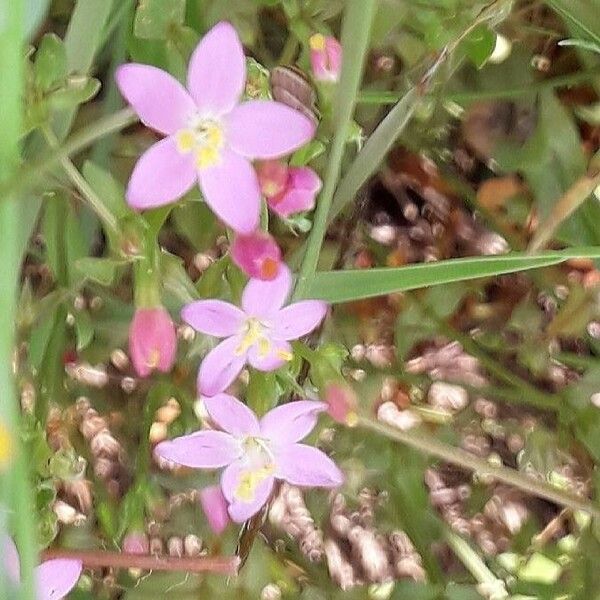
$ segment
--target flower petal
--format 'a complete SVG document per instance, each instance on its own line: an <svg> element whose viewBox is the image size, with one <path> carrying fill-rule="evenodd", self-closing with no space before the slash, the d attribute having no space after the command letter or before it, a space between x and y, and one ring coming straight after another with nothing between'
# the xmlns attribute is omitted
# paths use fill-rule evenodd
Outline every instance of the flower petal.
<svg viewBox="0 0 600 600"><path fill-rule="evenodd" d="M218 394L211 397L206 397L203 401L207 411L214 422L223 430L235 436L250 435L258 435L260 429L257 417L251 409L236 398L227 394Z"/></svg>
<svg viewBox="0 0 600 600"><path fill-rule="evenodd" d="M188 87L199 109L213 115L221 115L229 112L237 103L244 89L246 76L246 64L243 49L237 33L230 23L221 22L216 25L206 34L198 45L191 58L188 73Z"/></svg>
<svg viewBox="0 0 600 600"><path fill-rule="evenodd" d="M296 213L310 210L314 207L316 195L320 191L322 183L317 174L311 169L307 167L291 167L289 170L289 182L287 188L280 194L267 199L270 208L282 217L286 217Z"/></svg>
<svg viewBox="0 0 600 600"><path fill-rule="evenodd" d="M223 472L221 479L221 486L225 497L229 503L229 514L232 520L239 523L244 522L256 514L269 499L274 485L274 478L269 474L256 483L247 500L240 497L239 489L242 484L242 478L253 472L245 462L237 461L226 468Z"/></svg>
<svg viewBox="0 0 600 600"><path fill-rule="evenodd" d="M14 584L20 582L20 558L14 541L7 535L2 535L0 538L0 549L3 551L0 557L3 563L4 568L8 576Z"/></svg>
<svg viewBox="0 0 600 600"><path fill-rule="evenodd" d="M281 309L278 313L274 323L274 330L273 337L277 339L294 340L299 338L311 332L321 323L327 312L328 306L326 302L315 300L307 300L291 304Z"/></svg>
<svg viewBox="0 0 600 600"><path fill-rule="evenodd" d="M281 405L268 412L260 421L260 429L263 436L276 444L288 444L298 442L311 432L317 422L319 414L327 409L327 405L321 402L298 400Z"/></svg>
<svg viewBox="0 0 600 600"><path fill-rule="evenodd" d="M249 160L226 148L221 153L221 161L215 166L202 168L198 174L201 188L206 202L219 218L236 231L245 234L249 234L257 228L259 220L260 204L260 191L257 176Z"/></svg>
<svg viewBox="0 0 600 600"><path fill-rule="evenodd" d="M284 480L293 485L312 487L338 487L344 482L344 475L331 459L321 451L314 447L303 444L291 444L280 447L277 451L276 460L277 466L276 477Z"/></svg>
<svg viewBox="0 0 600 600"><path fill-rule="evenodd" d="M223 467L233 462L241 455L242 450L240 444L230 434L220 431L204 430L192 434L179 437L172 440L162 442L156 446L154 452L159 456L180 465L193 468L210 469Z"/></svg>
<svg viewBox="0 0 600 600"><path fill-rule="evenodd" d="M203 488L200 492L200 502L208 522L211 529L216 535L220 535L226 528L230 521L228 510L228 505L226 500L219 485L214 485Z"/></svg>
<svg viewBox="0 0 600 600"><path fill-rule="evenodd" d="M252 159L261 158L267 159L280 157L291 153L308 142L315 134L315 124L304 115L282 103L266 100L252 100L239 105L233 109L227 118L228 128L228 142L234 150L242 155Z"/></svg>
<svg viewBox="0 0 600 600"><path fill-rule="evenodd" d="M59 600L65 597L76 585L80 577L83 567L81 561L70 559L55 559L44 562L37 567L34 572L36 583L36 600Z"/></svg>
<svg viewBox="0 0 600 600"><path fill-rule="evenodd" d="M248 352L248 361L251 366L258 370L267 372L275 370L281 367L293 357L292 349L287 341L279 340L270 340L270 344L267 352L263 354L263 349L255 344L251 346Z"/></svg>
<svg viewBox="0 0 600 600"><path fill-rule="evenodd" d="M225 337L233 335L238 332L242 325L246 315L238 308L232 304L219 300L200 300L189 304L184 307L181 313L182 319L196 330L206 334L218 337Z"/></svg>
<svg viewBox="0 0 600 600"><path fill-rule="evenodd" d="M127 202L136 209L152 208L173 202L185 194L192 186L197 178L192 155L183 155L177 149L175 140L169 136L153 145L142 154L135 166L130 178L126 194Z"/></svg>
<svg viewBox="0 0 600 600"><path fill-rule="evenodd" d="M246 362L246 354L236 354L236 350L240 344L240 339L235 335L224 340L208 353L202 362L198 374L198 390L201 395L212 396L225 390L235 379L241 371Z"/></svg>
<svg viewBox="0 0 600 600"><path fill-rule="evenodd" d="M193 100L182 85L172 76L167 72L153 66L133 63L120 66L115 73L115 79L121 93L138 115L143 123L149 127L161 133L168 135L183 127L196 111L196 107Z"/></svg>
<svg viewBox="0 0 600 600"><path fill-rule="evenodd" d="M257 279L251 279L246 286L243 292L241 302L243 310L250 316L263 317L270 317L275 316L284 303L288 296L291 289L292 280L290 270L285 264L281 264L277 275L274 279L266 281Z"/></svg>

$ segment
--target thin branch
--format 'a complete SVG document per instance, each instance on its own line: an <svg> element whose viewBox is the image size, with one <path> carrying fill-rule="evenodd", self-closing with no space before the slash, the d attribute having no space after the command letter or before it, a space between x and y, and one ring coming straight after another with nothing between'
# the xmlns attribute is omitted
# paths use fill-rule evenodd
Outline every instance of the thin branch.
<svg viewBox="0 0 600 600"><path fill-rule="evenodd" d="M65 559L82 560L83 566L91 569L106 568L126 569L133 568L152 571L177 571L193 573L211 572L231 576L236 576L238 572L239 558L235 556L193 557L180 557L130 554L117 552L82 550L50 549L42 552L42 560Z"/></svg>

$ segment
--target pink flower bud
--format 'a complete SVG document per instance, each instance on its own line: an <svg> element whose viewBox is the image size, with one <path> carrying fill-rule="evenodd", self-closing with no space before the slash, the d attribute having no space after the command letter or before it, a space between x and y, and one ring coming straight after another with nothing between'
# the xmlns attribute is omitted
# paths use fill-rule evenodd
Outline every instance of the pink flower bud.
<svg viewBox="0 0 600 600"><path fill-rule="evenodd" d="M215 485L204 488L200 491L200 502L208 522L211 529L216 535L220 535L226 528L230 521L228 510L228 505L226 500L219 485Z"/></svg>
<svg viewBox="0 0 600 600"><path fill-rule="evenodd" d="M258 168L259 180L261 184L261 190L270 208L280 216L286 218L295 213L311 210L314 206L316 196L321 189L322 183L315 171L308 167L288 167L284 163L276 161L269 161L260 164Z"/></svg>
<svg viewBox="0 0 600 600"><path fill-rule="evenodd" d="M328 414L336 421L351 428L357 424L357 412L356 414L357 398L352 388L344 383L333 382L326 385L324 396L325 401L328 405Z"/></svg>
<svg viewBox="0 0 600 600"><path fill-rule="evenodd" d="M318 33L311 36L309 41L310 49L310 60L314 78L318 81L337 82L339 79L342 63L342 46L334 37L326 36Z"/></svg>
<svg viewBox="0 0 600 600"><path fill-rule="evenodd" d="M263 231L256 231L248 235L236 235L231 248L231 257L236 265L250 277L267 281L275 278L279 272L279 267L281 264L281 251L275 240L267 233Z"/></svg>
<svg viewBox="0 0 600 600"><path fill-rule="evenodd" d="M271 160L260 163L257 168L257 174L260 187L262 193L267 199L281 194L285 189L288 183L288 168L285 163L275 160Z"/></svg>
<svg viewBox="0 0 600 600"><path fill-rule="evenodd" d="M129 351L135 370L140 377L147 377L155 369L166 373L172 368L175 358L177 343L175 327L169 313L162 307L148 308L137 309L129 328Z"/></svg>
<svg viewBox="0 0 600 600"><path fill-rule="evenodd" d="M138 555L147 555L150 551L148 536L142 532L132 532L127 534L123 540L122 549L124 553Z"/></svg>

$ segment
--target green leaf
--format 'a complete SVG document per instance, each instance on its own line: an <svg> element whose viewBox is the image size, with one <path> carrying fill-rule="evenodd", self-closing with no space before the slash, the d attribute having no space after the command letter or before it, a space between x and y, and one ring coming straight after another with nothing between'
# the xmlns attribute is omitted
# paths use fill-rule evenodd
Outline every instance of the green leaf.
<svg viewBox="0 0 600 600"><path fill-rule="evenodd" d="M122 184L110 173L91 161L87 161L83 164L82 173L84 177L98 196L102 198L107 208L119 219L123 218L129 214L130 212L125 201L125 190Z"/></svg>
<svg viewBox="0 0 600 600"><path fill-rule="evenodd" d="M475 28L467 37L464 42L465 53L477 68L480 68L484 65L494 49L496 40L496 34L487 26L483 24Z"/></svg>
<svg viewBox="0 0 600 600"><path fill-rule="evenodd" d="M171 213L171 217L175 224L177 229L198 252L204 250L212 245L216 236L217 228L217 223L213 213L208 207L207 203L192 201L187 202L178 202L173 209Z"/></svg>
<svg viewBox="0 0 600 600"><path fill-rule="evenodd" d="M49 90L52 86L66 77L67 73L67 60L66 49L63 42L58 36L53 33L48 33L42 38L35 56L35 60L33 70L35 82L39 89L43 91Z"/></svg>
<svg viewBox="0 0 600 600"><path fill-rule="evenodd" d="M185 0L170 0L166 2L163 0L144 0L140 2L135 14L134 25L134 35L139 38L146 39L165 39L169 33L169 29L174 25L181 25L185 17Z"/></svg>
<svg viewBox="0 0 600 600"><path fill-rule="evenodd" d="M76 348L78 352L88 347L93 340L95 331L93 323L89 313L84 310L75 313Z"/></svg>
<svg viewBox="0 0 600 600"><path fill-rule="evenodd" d="M264 372L253 370L251 374L246 396L246 400L248 405L257 415L261 416L277 405L277 401L280 391L277 382L276 374L273 372Z"/></svg>
<svg viewBox="0 0 600 600"><path fill-rule="evenodd" d="M71 109L92 99L98 92L100 88L100 83L97 79L84 76L75 76L68 79L66 86L59 89L52 93L48 98L49 106L54 110L60 110Z"/></svg>
<svg viewBox="0 0 600 600"><path fill-rule="evenodd" d="M597 0L546 0L546 3L562 17L583 37L600 45L600 2Z"/></svg>
<svg viewBox="0 0 600 600"><path fill-rule="evenodd" d="M533 256L522 253L513 253L505 255L454 259L432 263L412 265L396 268L383 268L360 270L317 272L306 297L325 300L332 303L345 302L430 286L499 275L559 264L571 258L581 257L594 258L600 257L600 248L590 247L554 252L548 252Z"/></svg>
<svg viewBox="0 0 600 600"><path fill-rule="evenodd" d="M88 279L96 282L104 286L109 286L113 284L120 268L128 264L128 261L122 260L117 260L106 258L84 257L76 261L75 268L80 272Z"/></svg>

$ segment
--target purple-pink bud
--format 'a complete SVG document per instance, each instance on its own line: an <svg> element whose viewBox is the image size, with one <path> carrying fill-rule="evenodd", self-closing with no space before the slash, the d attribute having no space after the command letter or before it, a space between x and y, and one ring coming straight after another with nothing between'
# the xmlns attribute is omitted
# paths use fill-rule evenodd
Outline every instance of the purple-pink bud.
<svg viewBox="0 0 600 600"><path fill-rule="evenodd" d="M146 555L150 553L149 538L144 532L132 532L127 534L123 540L122 547L123 552L127 554L140 555Z"/></svg>
<svg viewBox="0 0 600 600"><path fill-rule="evenodd" d="M318 81L338 82L342 64L342 46L334 37L326 36L318 33L311 36L309 41L310 49L310 60L314 78Z"/></svg>
<svg viewBox="0 0 600 600"><path fill-rule="evenodd" d="M162 307L137 309L129 328L129 348L131 359L138 376L147 378L154 369L167 373L172 367L175 359L177 344L175 326L168 312Z"/></svg>
<svg viewBox="0 0 600 600"><path fill-rule="evenodd" d="M357 424L357 412L356 414L357 401L355 393L353 389L345 383L331 382L325 388L324 399L328 406L328 414L336 421L351 428Z"/></svg>
<svg viewBox="0 0 600 600"><path fill-rule="evenodd" d="M219 485L216 485L203 488L200 492L200 502L208 522L211 529L216 535L220 535L225 529L230 522L230 518L228 512L228 505L226 500Z"/></svg>
<svg viewBox="0 0 600 600"><path fill-rule="evenodd" d="M262 194L267 198L275 197L281 194L287 186L289 177L287 165L280 161L274 160L270 160L259 163L257 170L257 174L260 187Z"/></svg>
<svg viewBox="0 0 600 600"><path fill-rule="evenodd" d="M281 251L273 237L266 232L258 231L258 230L249 235L237 235L231 247L231 256L235 264L251 278L266 280L271 280L275 278L279 272L281 261Z"/></svg>

